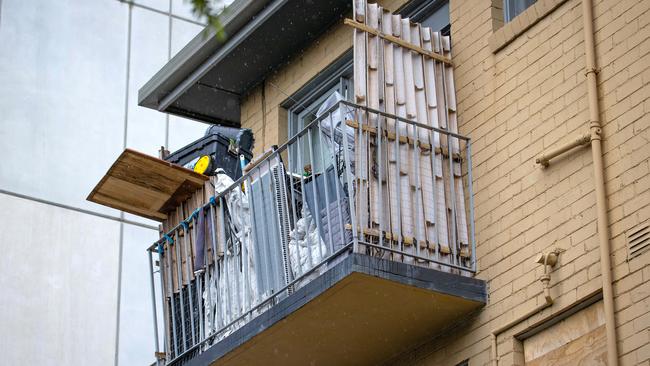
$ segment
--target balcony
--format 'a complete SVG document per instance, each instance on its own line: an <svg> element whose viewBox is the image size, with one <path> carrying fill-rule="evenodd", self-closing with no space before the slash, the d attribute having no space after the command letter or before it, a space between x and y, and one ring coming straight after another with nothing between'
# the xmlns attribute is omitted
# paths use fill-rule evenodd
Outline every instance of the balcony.
<svg viewBox="0 0 650 366"><path fill-rule="evenodd" d="M164 228L165 234L149 248L152 291L160 282L162 306L162 324L154 324L163 334L155 339L159 365L226 365L271 364L375 364L398 354L443 331L486 303L486 283L472 277L476 269L472 192L470 139L444 129L432 127L340 99L321 111L309 125L290 140L247 166L243 178L233 181L219 173L196 199L194 207L188 202L176 213L177 224Z"/></svg>

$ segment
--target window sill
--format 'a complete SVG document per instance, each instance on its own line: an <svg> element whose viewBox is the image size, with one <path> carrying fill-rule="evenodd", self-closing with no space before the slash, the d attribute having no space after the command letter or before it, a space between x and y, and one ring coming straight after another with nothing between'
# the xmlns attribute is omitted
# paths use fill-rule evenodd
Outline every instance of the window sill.
<svg viewBox="0 0 650 366"><path fill-rule="evenodd" d="M496 53L516 39L528 29L545 17L568 0L538 0L538 1L516 17L511 21L505 24L499 29L494 32L488 39L489 46L492 52Z"/></svg>

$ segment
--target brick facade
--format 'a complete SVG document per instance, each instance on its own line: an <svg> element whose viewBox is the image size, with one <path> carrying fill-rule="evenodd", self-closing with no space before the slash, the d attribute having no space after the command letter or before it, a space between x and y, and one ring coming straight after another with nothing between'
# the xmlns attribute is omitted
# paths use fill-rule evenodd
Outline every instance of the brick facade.
<svg viewBox="0 0 650 366"><path fill-rule="evenodd" d="M601 288L592 159L588 148L579 148L555 160L545 170L535 163L535 157L588 131L588 107L586 97L582 9L580 0L540 0L520 18L504 25L497 0L450 0L450 13L460 132L472 138L478 266L478 277L490 282L489 304L464 323L437 336L396 360L389 360L390 364L454 365L468 358L470 365L487 365L490 360L490 332L544 302L539 278L544 268L534 262L536 255L557 248L564 250L551 276L551 293L555 300L554 305L498 336L500 365L517 365L519 346L511 337L531 324L549 317ZM621 365L650 365L650 251L628 261L626 232L650 220L650 1L596 0L594 10L604 156L611 237L617 331ZM279 104L352 46L351 30L339 22L316 42L275 73L246 97L242 105L242 126L253 129L256 139L255 154L287 139L287 113ZM396 10L403 1L380 1L387 9Z"/></svg>

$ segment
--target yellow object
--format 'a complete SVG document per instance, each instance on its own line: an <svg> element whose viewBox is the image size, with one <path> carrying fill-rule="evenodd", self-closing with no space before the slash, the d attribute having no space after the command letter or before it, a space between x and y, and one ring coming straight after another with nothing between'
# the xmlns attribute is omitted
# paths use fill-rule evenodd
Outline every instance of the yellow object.
<svg viewBox="0 0 650 366"><path fill-rule="evenodd" d="M198 173L202 174L206 174L205 173L208 168L210 164L210 156L206 155L202 155L198 160L194 166L193 170Z"/></svg>

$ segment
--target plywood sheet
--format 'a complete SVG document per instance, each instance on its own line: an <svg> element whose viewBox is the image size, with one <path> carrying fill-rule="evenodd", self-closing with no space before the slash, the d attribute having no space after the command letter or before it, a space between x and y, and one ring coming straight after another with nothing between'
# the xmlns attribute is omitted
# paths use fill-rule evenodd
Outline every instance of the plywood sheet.
<svg viewBox="0 0 650 366"><path fill-rule="evenodd" d="M606 345L603 303L598 302L543 331L523 341L524 349L524 358L527 365L606 365Z"/></svg>
<svg viewBox="0 0 650 366"><path fill-rule="evenodd" d="M186 200L207 181L208 177L171 163L130 149L125 149L109 169L87 198L89 201L161 222L167 218L167 213L173 210L182 202Z"/></svg>
<svg viewBox="0 0 650 366"><path fill-rule="evenodd" d="M525 366L542 366L546 365L567 366L583 365L600 366L607 366L607 352L605 326L603 325L595 329L566 344L530 361L526 361Z"/></svg>

